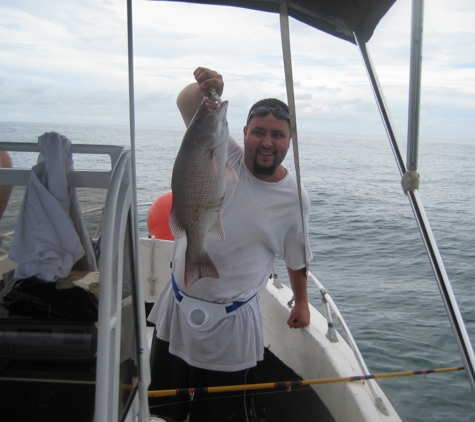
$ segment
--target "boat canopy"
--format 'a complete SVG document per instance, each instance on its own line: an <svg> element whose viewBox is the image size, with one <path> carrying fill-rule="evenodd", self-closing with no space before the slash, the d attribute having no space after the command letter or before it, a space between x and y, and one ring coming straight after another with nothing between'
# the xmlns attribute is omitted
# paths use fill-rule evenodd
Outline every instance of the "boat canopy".
<svg viewBox="0 0 475 422"><path fill-rule="evenodd" d="M287 2L288 14L293 18L336 37L355 43L353 32L357 33L362 40L368 42L379 22L397 0L292 0ZM191 3L239 7L261 11L279 13L282 0L169 0Z"/></svg>

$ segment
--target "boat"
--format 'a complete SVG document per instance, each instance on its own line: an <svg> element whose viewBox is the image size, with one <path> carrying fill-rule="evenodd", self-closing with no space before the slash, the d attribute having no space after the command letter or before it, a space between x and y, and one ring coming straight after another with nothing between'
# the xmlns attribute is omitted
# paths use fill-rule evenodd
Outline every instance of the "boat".
<svg viewBox="0 0 475 422"><path fill-rule="evenodd" d="M72 154L100 155L108 157L108 168L70 172L67 179L69 186L107 191L101 226L94 235L95 240L101 239L99 318L97 324L76 326L77 337L68 336L62 323L25 325L25 321L1 320L3 330L9 333L7 345L17 347L16 338L23 342L21 359L12 359L14 352L1 350L4 363L0 375L3 394L0 405L17 415L12 420L30 420L33 412L37 420L149 421L155 409L148 409L147 387L149 378L148 350L153 328L147 326L145 313L169 278L173 241L139 237L136 184L133 53L133 2L129 0L127 4L129 44L130 119L131 137L130 150L119 146L73 144ZM256 395L257 412L267 421L291 420L296 421L399 421L403 418L374 379L356 379L350 382L335 382L299 388L292 381L326 379L341 380L370 373L345 321L326 289L312 273L309 279L321 293L325 316L311 306L311 326L300 330L285 330L285 322L292 306L292 293L275 273L260 296L267 358L259 367L258 382L263 383L283 382L284 391L278 394ZM379 22L396 0L365 1L358 8L353 1L341 1L336 9L324 1L292 1L191 1L189 2L240 7L280 14L289 106L295 110L288 30L289 16L356 46L360 50L404 185L434 268L438 284L453 327L470 384L474 390L473 352L417 190L418 105L420 84L420 43L423 1L414 0L411 88L412 93L408 164L404 163L366 46ZM26 186L31 178L30 168L0 169L0 185ZM32 143L14 143L6 141L0 143L0 150L39 153L39 145ZM16 266L5 256L0 261L1 274L5 274ZM72 343L81 343L81 359L68 355L78 349L68 347ZM53 347L50 332L61 339L61 345ZM294 135L294 155L298 161L298 140ZM338 319L342 332L337 331L333 318ZM40 350L39 342L46 344L48 348ZM295 116L290 124L296 129Z"/></svg>

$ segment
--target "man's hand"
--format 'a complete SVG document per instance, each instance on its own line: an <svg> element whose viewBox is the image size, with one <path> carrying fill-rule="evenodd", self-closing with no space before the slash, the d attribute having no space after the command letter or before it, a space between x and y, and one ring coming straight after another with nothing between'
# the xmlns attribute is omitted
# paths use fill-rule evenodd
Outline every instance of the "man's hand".
<svg viewBox="0 0 475 422"><path fill-rule="evenodd" d="M310 312L308 302L304 302L306 303L295 304L290 313L289 318L287 322L290 328L299 328L304 327L310 324Z"/></svg>
<svg viewBox="0 0 475 422"><path fill-rule="evenodd" d="M203 67L199 67L194 71L194 75L197 82L186 86L179 94L177 98L177 105L186 126L189 126L196 111L200 107L203 97L207 97L214 102L215 98L210 94L209 87L214 87L218 95L221 96L224 88L224 84L222 76L218 73L212 70Z"/></svg>
<svg viewBox="0 0 475 422"><path fill-rule="evenodd" d="M223 92L224 88L224 82L222 76L218 72L202 67L198 67L194 72L195 78L199 86L201 94L209 98L213 101L216 99L210 95L209 87L213 87L216 91L219 96L221 96Z"/></svg>

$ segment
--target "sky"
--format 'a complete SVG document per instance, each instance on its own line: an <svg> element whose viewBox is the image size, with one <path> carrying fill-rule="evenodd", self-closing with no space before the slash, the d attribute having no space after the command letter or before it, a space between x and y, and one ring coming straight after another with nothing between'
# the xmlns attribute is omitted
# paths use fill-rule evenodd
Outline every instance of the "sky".
<svg viewBox="0 0 475 422"><path fill-rule="evenodd" d="M127 125L129 120L126 24L126 0L46 0L39 2L27 0L1 0L0 8L0 121ZM182 88L193 81L193 70L200 65L222 73L225 83L223 98L229 101L228 120L231 129L242 130L249 107L256 101L266 97L286 98L279 20L278 15L235 8L137 0L133 2L134 32L136 124L141 126L184 127L174 101ZM385 133L359 52L354 45L315 30L291 18L290 29L298 130L304 132L380 135ZM421 102L420 138L475 139L475 8L472 0L427 0L425 4ZM398 138L405 141L407 134L411 0L398 0L380 23L368 45Z"/></svg>

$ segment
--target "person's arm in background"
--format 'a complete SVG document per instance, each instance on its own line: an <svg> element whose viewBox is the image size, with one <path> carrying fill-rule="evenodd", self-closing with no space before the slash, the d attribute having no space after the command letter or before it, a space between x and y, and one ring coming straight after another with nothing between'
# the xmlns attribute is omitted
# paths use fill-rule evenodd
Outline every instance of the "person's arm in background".
<svg viewBox="0 0 475 422"><path fill-rule="evenodd" d="M300 328L310 324L310 313L307 295L307 280L306 267L298 270L292 270L291 268L287 267L292 290L294 295L294 304L287 322L290 328Z"/></svg>

